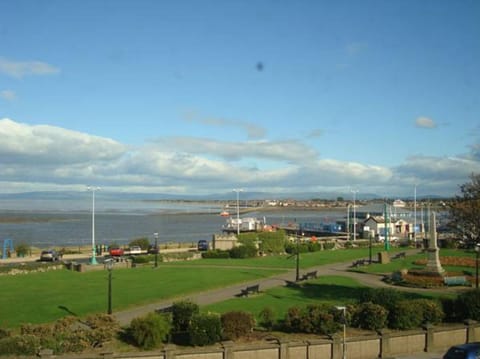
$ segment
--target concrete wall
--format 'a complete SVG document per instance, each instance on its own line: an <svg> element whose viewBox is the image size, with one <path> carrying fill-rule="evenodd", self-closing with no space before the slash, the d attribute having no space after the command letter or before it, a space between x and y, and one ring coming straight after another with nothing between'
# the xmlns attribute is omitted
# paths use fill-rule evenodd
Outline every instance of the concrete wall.
<svg viewBox="0 0 480 359"><path fill-rule="evenodd" d="M178 347L169 344L162 351L123 354L107 353L98 354L97 358L122 359L271 359L341 359L343 354L343 338L337 335L330 339L318 339L292 342L276 341L261 344L239 345L232 342L225 342L213 347L187 348ZM480 341L480 323L470 321L463 324L438 327L429 326L423 329L411 331L390 331L386 330L381 333L363 337L347 337L347 359L391 358L395 356L425 352L431 352L446 351L450 346L469 342ZM81 358L85 357L71 355L68 359ZM54 357L46 354L39 357L43 358ZM95 358L93 355L87 358Z"/></svg>

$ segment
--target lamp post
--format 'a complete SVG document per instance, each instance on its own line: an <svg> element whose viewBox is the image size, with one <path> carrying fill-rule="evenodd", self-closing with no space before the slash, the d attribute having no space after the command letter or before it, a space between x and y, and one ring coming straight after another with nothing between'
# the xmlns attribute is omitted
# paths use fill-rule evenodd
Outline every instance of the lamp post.
<svg viewBox="0 0 480 359"><path fill-rule="evenodd" d="M114 264L114 260L112 259L107 259L109 260L105 260L105 262L108 272L108 305L107 314L111 315L112 313L112 272Z"/></svg>
<svg viewBox="0 0 480 359"><path fill-rule="evenodd" d="M240 228L239 211L239 192L241 192L244 190L242 189L233 189L234 192L236 192L237 211L237 236L238 236L240 232Z"/></svg>
<svg viewBox="0 0 480 359"><path fill-rule="evenodd" d="M156 232L154 233L155 245L155 268L159 267L158 266L158 254L159 250L158 245L158 233Z"/></svg>
<svg viewBox="0 0 480 359"><path fill-rule="evenodd" d="M480 244L476 244L475 246L476 258L476 277L475 288L478 289L479 287L479 260L480 248Z"/></svg>
<svg viewBox="0 0 480 359"><path fill-rule="evenodd" d="M417 191L417 187L415 184L414 191L414 224L413 239L415 247L415 248L417 247L416 238L417 217L417 213L416 208L417 206L416 201Z"/></svg>
<svg viewBox="0 0 480 359"><path fill-rule="evenodd" d="M90 264L93 265L97 265L98 263L96 259L95 237L95 192L101 188L99 187L88 186L87 189L88 190L92 192L92 255L90 259Z"/></svg>
<svg viewBox="0 0 480 359"><path fill-rule="evenodd" d="M356 240L356 207L355 203L356 199L356 193L358 193L358 190L351 190L351 191L353 194L353 240Z"/></svg>
<svg viewBox="0 0 480 359"><path fill-rule="evenodd" d="M342 319L343 325L343 353L342 358L345 359L346 359L346 317L346 306L336 306L335 308L338 310L342 311L343 321Z"/></svg>

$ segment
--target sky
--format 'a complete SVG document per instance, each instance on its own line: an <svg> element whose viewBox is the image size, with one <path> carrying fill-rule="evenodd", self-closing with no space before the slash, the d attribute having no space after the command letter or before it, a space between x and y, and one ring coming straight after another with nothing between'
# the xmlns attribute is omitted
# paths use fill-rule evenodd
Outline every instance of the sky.
<svg viewBox="0 0 480 359"><path fill-rule="evenodd" d="M423 195L454 196L473 173L480 173L480 1L459 0L311 0L99 0L1 0L0 5L0 193L40 191L83 191L90 184L111 192L198 195L230 192L234 189L275 194L314 193L374 194L385 197Z"/></svg>

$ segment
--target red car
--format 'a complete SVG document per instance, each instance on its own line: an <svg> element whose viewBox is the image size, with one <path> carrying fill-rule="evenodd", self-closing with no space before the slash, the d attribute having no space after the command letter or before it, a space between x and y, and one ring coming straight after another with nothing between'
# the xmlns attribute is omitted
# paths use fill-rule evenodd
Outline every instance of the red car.
<svg viewBox="0 0 480 359"><path fill-rule="evenodd" d="M109 252L110 256L115 257L119 257L124 255L124 250L121 248L109 248Z"/></svg>

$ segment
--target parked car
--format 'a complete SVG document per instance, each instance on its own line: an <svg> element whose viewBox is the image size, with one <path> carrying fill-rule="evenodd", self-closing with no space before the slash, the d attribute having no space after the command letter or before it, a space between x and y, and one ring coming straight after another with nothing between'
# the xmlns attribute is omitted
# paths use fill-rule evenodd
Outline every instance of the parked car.
<svg viewBox="0 0 480 359"><path fill-rule="evenodd" d="M142 250L140 246L131 246L129 250L129 254L133 255L137 255L142 253Z"/></svg>
<svg viewBox="0 0 480 359"><path fill-rule="evenodd" d="M40 261L56 261L60 259L61 257L61 256L56 250L50 249L49 250L45 250L41 252L40 259Z"/></svg>
<svg viewBox="0 0 480 359"><path fill-rule="evenodd" d="M109 252L110 256L115 257L120 257L124 255L124 250L122 248L118 247L111 247L113 248L109 248Z"/></svg>
<svg viewBox="0 0 480 359"><path fill-rule="evenodd" d="M206 240L199 240L197 244L197 249L200 251L207 251L209 248L208 241Z"/></svg>
<svg viewBox="0 0 480 359"><path fill-rule="evenodd" d="M150 245L148 249L148 253L151 254L158 254L160 251L158 245L157 247L154 245Z"/></svg>
<svg viewBox="0 0 480 359"><path fill-rule="evenodd" d="M457 345L450 347L443 357L443 359L476 359L480 357L480 342L472 343Z"/></svg>

